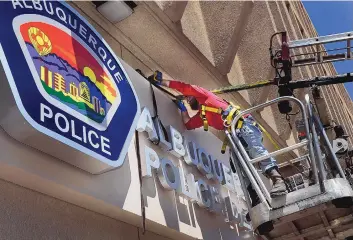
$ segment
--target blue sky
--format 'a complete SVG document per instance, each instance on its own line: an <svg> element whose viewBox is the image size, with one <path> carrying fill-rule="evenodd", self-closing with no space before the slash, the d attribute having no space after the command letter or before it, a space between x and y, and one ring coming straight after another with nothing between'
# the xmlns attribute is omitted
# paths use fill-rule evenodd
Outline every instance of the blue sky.
<svg viewBox="0 0 353 240"><path fill-rule="evenodd" d="M343 1L304 1L303 3L318 33L321 36L344 32L353 31L353 2ZM353 72L353 60L348 61L334 63L336 69L339 74L341 74L349 72ZM347 83L345 85L352 99L353 99L353 83ZM326 46L327 50L329 48L341 47L343 45L333 44L329 45L331 46ZM353 40L351 45L353 47Z"/></svg>

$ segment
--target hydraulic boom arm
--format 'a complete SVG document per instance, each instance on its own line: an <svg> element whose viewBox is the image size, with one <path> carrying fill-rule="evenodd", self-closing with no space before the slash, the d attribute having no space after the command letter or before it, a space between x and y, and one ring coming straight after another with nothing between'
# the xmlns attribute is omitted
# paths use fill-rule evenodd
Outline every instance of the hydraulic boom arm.
<svg viewBox="0 0 353 240"><path fill-rule="evenodd" d="M350 82L353 82L353 73L349 73L340 75L333 76L329 76L317 77L303 80L293 81L286 84L286 86L292 89L305 88L316 86L320 86ZM277 77L273 80L269 80L261 81L250 84L244 84L233 86L229 86L211 90L213 93L218 94L233 92L245 90L262 87L270 85L275 85L280 86Z"/></svg>

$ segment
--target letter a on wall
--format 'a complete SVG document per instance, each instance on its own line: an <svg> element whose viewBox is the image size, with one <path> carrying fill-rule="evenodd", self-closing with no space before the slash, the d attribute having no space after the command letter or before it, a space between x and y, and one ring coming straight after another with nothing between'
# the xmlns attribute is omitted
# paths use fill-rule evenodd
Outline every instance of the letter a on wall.
<svg viewBox="0 0 353 240"><path fill-rule="evenodd" d="M137 97L127 74L119 60L101 36L84 18L65 2L53 1L2 1L0 5L1 32L0 37L0 73L2 104L0 104L0 123L7 132L15 139L92 173L100 173L121 166L123 163L136 126L140 109Z"/></svg>

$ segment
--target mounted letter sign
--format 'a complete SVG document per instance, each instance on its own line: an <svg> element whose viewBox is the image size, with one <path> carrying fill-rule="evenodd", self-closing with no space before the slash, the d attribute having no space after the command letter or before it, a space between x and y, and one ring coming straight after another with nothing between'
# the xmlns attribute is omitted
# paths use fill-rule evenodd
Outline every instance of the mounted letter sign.
<svg viewBox="0 0 353 240"><path fill-rule="evenodd" d="M99 173L122 165L136 125L140 109L138 99L127 75L118 59L107 44L88 22L66 3L53 1L34 1L23 1L0 2L0 19L1 23L0 46L0 57L2 68L0 74L2 103L0 105L0 123L9 135L24 143L72 164L92 173Z"/></svg>

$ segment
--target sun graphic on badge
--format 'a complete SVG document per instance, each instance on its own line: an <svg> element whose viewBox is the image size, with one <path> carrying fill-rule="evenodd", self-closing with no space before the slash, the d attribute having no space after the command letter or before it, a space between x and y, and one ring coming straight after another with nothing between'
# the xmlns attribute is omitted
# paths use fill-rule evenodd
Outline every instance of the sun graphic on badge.
<svg viewBox="0 0 353 240"><path fill-rule="evenodd" d="M44 90L44 92L54 100L58 101L66 106L63 110L74 110L74 116L84 116L86 121L102 125L107 125L106 117L118 97L119 92L112 78L98 58L84 47L82 43L66 32L52 25L41 22L29 22L21 25L20 31L32 59L40 80L40 84Z"/></svg>
<svg viewBox="0 0 353 240"><path fill-rule="evenodd" d="M39 55L43 56L48 54L51 52L52 48L51 42L46 34L39 29L35 27L30 27L28 30L28 34L31 42L34 48L35 48Z"/></svg>

